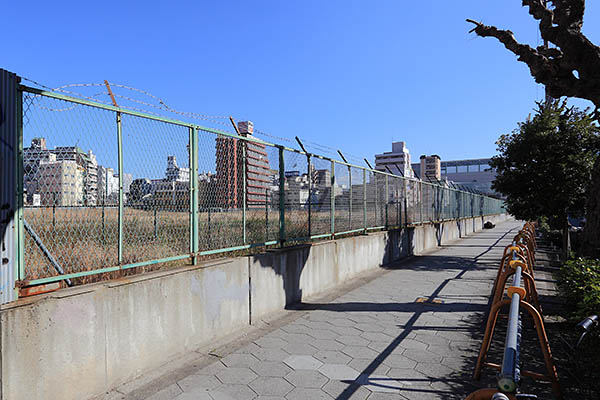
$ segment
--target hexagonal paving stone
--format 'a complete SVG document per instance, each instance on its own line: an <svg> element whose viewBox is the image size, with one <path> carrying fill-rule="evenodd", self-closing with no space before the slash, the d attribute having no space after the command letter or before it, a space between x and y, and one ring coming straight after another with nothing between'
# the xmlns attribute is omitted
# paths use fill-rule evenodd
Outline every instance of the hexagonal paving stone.
<svg viewBox="0 0 600 400"><path fill-rule="evenodd" d="M330 379L352 381L359 377L360 373L354 369L344 364L325 364L319 368L319 372L320 372L324 375Z"/></svg>
<svg viewBox="0 0 600 400"><path fill-rule="evenodd" d="M427 351L442 356L451 355L453 352L449 345L430 345L427 347Z"/></svg>
<svg viewBox="0 0 600 400"><path fill-rule="evenodd" d="M370 372L374 366L375 369L371 372L376 375L383 375L387 373L390 369L390 367L378 360L374 361L375 360L363 359L354 359L347 365L362 373L368 368Z"/></svg>
<svg viewBox="0 0 600 400"><path fill-rule="evenodd" d="M421 334L421 335L417 334L417 336L413 339L415 340L424 343L428 345L445 345L447 346L450 342L450 340L441 336L435 335L425 335Z"/></svg>
<svg viewBox="0 0 600 400"><path fill-rule="evenodd" d="M407 349L413 349L424 350L428 347L427 346L426 344L416 340L410 339L404 339L399 343L399 347L400 346Z"/></svg>
<svg viewBox="0 0 600 400"><path fill-rule="evenodd" d="M452 375L455 371L451 368L446 366L439 363L421 362L420 361L414 369L430 377L438 378L438 379L446 377Z"/></svg>
<svg viewBox="0 0 600 400"><path fill-rule="evenodd" d="M282 361L287 358L290 354L280 349L272 348L260 348L260 349L252 352L251 354L255 356L257 359L265 361Z"/></svg>
<svg viewBox="0 0 600 400"><path fill-rule="evenodd" d="M312 342L316 339L315 338L307 334L301 333L287 333L286 335L281 337L289 344L300 344L298 343L307 344Z"/></svg>
<svg viewBox="0 0 600 400"><path fill-rule="evenodd" d="M450 353L445 354L450 356L448 357L444 357L441 362L441 364L450 368L456 371L463 371L467 370L471 368L472 361L470 357L462 356L452 356Z"/></svg>
<svg viewBox="0 0 600 400"><path fill-rule="evenodd" d="M442 357L436 354L430 352L426 350L408 349L404 351L403 355L406 357L418 362L440 362Z"/></svg>
<svg viewBox="0 0 600 400"><path fill-rule="evenodd" d="M291 384L284 379L279 377L259 377L249 384L250 388L260 395L279 396L284 396L294 388Z"/></svg>
<svg viewBox="0 0 600 400"><path fill-rule="evenodd" d="M261 361L251 366L251 368L254 372L260 376L277 377L283 377L288 374L292 370L287 365L282 362L268 361Z"/></svg>
<svg viewBox="0 0 600 400"><path fill-rule="evenodd" d="M289 343L281 349L293 355L311 355L315 354L318 350L314 347L308 344L304 343Z"/></svg>
<svg viewBox="0 0 600 400"><path fill-rule="evenodd" d="M303 317L304 320L309 321L321 321L326 322L330 320L335 313L334 312L322 311L314 311Z"/></svg>
<svg viewBox="0 0 600 400"><path fill-rule="evenodd" d="M286 396L286 399L291 400L331 400L332 398L327 393L320 389L304 388L296 388Z"/></svg>
<svg viewBox="0 0 600 400"><path fill-rule="evenodd" d="M447 331L439 331L438 330L437 335L451 340L470 341L472 340L471 335L469 332L462 330L458 331L454 330L449 330Z"/></svg>
<svg viewBox="0 0 600 400"><path fill-rule="evenodd" d="M372 394L372 392L364 388L359 386L358 387L354 386L351 390L354 392L349 396L351 397L346 397L347 393L344 393L350 385L350 383L348 383L336 380L332 380L320 389L327 393L335 399L347 398L350 400L364 400Z"/></svg>
<svg viewBox="0 0 600 400"><path fill-rule="evenodd" d="M351 361L352 358L345 354L340 351L320 351L314 355L315 358L324 363L339 364L346 364Z"/></svg>
<svg viewBox="0 0 600 400"><path fill-rule="evenodd" d="M403 333L405 328L402 326L399 327L397 326L393 327L389 327L383 330L381 333L385 334L393 338L395 338L399 336L399 335ZM413 331L408 337L417 335Z"/></svg>
<svg viewBox="0 0 600 400"><path fill-rule="evenodd" d="M376 358L379 353L365 346L347 346L341 351L353 358L372 359Z"/></svg>
<svg viewBox="0 0 600 400"><path fill-rule="evenodd" d="M339 342L349 346L366 346L369 344L369 340L366 339L359 336L341 336L335 340Z"/></svg>
<svg viewBox="0 0 600 400"><path fill-rule="evenodd" d="M213 399L209 394L208 392L204 391L194 391L190 392L184 392L179 395L175 398L169 397L169 399L178 400L213 400ZM145 399L147 400L153 400L152 397L150 398Z"/></svg>
<svg viewBox="0 0 600 400"><path fill-rule="evenodd" d="M391 336L385 334L382 332L363 332L360 336L370 341L388 342L388 343L392 341L394 338L390 337Z"/></svg>
<svg viewBox="0 0 600 400"><path fill-rule="evenodd" d="M392 368L413 368L417 365L416 361L399 354L393 354L386 357L382 362L386 365Z"/></svg>
<svg viewBox="0 0 600 400"><path fill-rule="evenodd" d="M310 328L312 330L316 329L323 330L329 330L334 326L329 323L330 322L324 321L306 321L306 326Z"/></svg>
<svg viewBox="0 0 600 400"><path fill-rule="evenodd" d="M321 388L328 380L326 377L317 371L305 370L296 370L291 372L287 375L285 377L286 380L296 387L309 388Z"/></svg>
<svg viewBox="0 0 600 400"><path fill-rule="evenodd" d="M380 332L384 330L384 328L376 324L370 323L358 323L353 326L353 327L360 330L364 332Z"/></svg>
<svg viewBox="0 0 600 400"><path fill-rule="evenodd" d="M243 354L249 354L253 352L254 351L262 349L258 345L254 343L251 343L235 351L234 353Z"/></svg>
<svg viewBox="0 0 600 400"><path fill-rule="evenodd" d="M358 336L363 332L359 330L352 327L341 327L335 326L331 328L332 331L337 333L343 337L348 336Z"/></svg>
<svg viewBox="0 0 600 400"><path fill-rule="evenodd" d="M233 353L221 359L221 362L228 367L248 367L257 362L259 360L251 354L237 354Z"/></svg>
<svg viewBox="0 0 600 400"><path fill-rule="evenodd" d="M363 387L371 391L376 392L381 392L398 393L402 389L402 385L394 379L384 375L380 376L376 375L361 375L356 381Z"/></svg>
<svg viewBox="0 0 600 400"><path fill-rule="evenodd" d="M222 385L207 393L215 400L230 400L234 399L239 400L251 400L257 397L257 394L246 385Z"/></svg>
<svg viewBox="0 0 600 400"><path fill-rule="evenodd" d="M408 397L403 396L396 393L373 392L368 398L370 400L395 400L408 399Z"/></svg>
<svg viewBox="0 0 600 400"><path fill-rule="evenodd" d="M340 350L345 346L344 344L334 340L329 340L317 339L311 343L312 346L320 350L326 350L333 351Z"/></svg>
<svg viewBox="0 0 600 400"><path fill-rule="evenodd" d="M257 378L257 374L254 373L251 369L247 368L241 368L229 368L225 370L218 372L216 376L220 381L226 384L246 384Z"/></svg>
<svg viewBox="0 0 600 400"><path fill-rule="evenodd" d="M366 315L369 313L360 312L356 312L358 313L345 313L347 318L357 323L375 324L377 321L376 319L371 317L372 316ZM379 300L378 298L374 298L371 300L375 300L375 301ZM380 293L377 293L376 297L379 297Z"/></svg>
<svg viewBox="0 0 600 400"><path fill-rule="evenodd" d="M385 374L388 376L402 382L414 383L425 382L429 383L431 379L423 373L412 368L392 368Z"/></svg>
<svg viewBox="0 0 600 400"><path fill-rule="evenodd" d="M313 329L306 333L316 339L320 339L331 340L335 339L340 336L339 334L331 330L327 329Z"/></svg>
<svg viewBox="0 0 600 400"><path fill-rule="evenodd" d="M296 323L294 323L281 327L280 329L288 333L299 334L308 334L310 333L312 329L308 326Z"/></svg>
<svg viewBox="0 0 600 400"><path fill-rule="evenodd" d="M328 322L332 325L342 327L352 327L355 323L355 322L348 319L337 318L330 321Z"/></svg>
<svg viewBox="0 0 600 400"><path fill-rule="evenodd" d="M369 343L367 347L371 349L380 353L389 347L392 344L389 342L373 341Z"/></svg>
<svg viewBox="0 0 600 400"><path fill-rule="evenodd" d="M196 391L200 389L207 390L213 389L222 383L214 376L210 375L196 375L194 374L182 379L177 382L179 386L183 391L187 392L192 391Z"/></svg>
<svg viewBox="0 0 600 400"><path fill-rule="evenodd" d="M264 337L255 341L256 344L263 348L281 348L288 344L286 341L280 338L272 337L270 338Z"/></svg>
<svg viewBox="0 0 600 400"><path fill-rule="evenodd" d="M311 356L296 355L292 355L285 359L284 361L287 365L293 369L298 370L316 370L321 367L323 363Z"/></svg>

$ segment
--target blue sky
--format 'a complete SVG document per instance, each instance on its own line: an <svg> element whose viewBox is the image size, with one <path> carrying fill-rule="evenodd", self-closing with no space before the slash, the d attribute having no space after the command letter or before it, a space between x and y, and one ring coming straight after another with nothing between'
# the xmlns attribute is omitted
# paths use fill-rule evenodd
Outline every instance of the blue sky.
<svg viewBox="0 0 600 400"><path fill-rule="evenodd" d="M285 138L300 138L373 160L374 154L391 150L391 141L405 140L415 160L421 154L438 154L444 159L489 157L495 153L497 136L509 132L532 111L535 100L543 98L543 89L534 83L527 68L492 38L482 39L467 33L471 26L464 21L467 17L513 30L518 40L538 45L537 26L518 0L466 0L454 2L358 1L257 1L123 2L9 2L3 5L0 50L0 67L55 88L64 84L110 81L144 89L165 100L175 109L213 115L233 115L236 119L250 118L257 129ZM600 43L600 4L588 0L584 31L593 42Z"/></svg>

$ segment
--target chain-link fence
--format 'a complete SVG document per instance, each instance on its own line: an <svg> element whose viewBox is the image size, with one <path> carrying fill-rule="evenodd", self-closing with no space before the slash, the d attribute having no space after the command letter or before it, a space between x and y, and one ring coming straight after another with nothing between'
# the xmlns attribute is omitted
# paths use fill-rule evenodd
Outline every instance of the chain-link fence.
<svg viewBox="0 0 600 400"><path fill-rule="evenodd" d="M24 272L20 278L22 284L32 285L60 281L74 284L105 278L106 274L121 274L161 264L189 259L195 262L201 257L259 247L280 246L339 235L468 217L502 213L502 204L499 200L381 172L259 140L252 133L252 127L247 124L236 134L202 127L189 123L70 97L23 86L23 146Z"/></svg>

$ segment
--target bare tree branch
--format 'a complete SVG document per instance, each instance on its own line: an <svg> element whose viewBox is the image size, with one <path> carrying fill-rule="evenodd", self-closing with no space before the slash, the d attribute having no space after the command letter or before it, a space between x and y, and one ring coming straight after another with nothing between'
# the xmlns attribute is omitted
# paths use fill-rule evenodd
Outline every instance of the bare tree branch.
<svg viewBox="0 0 600 400"><path fill-rule="evenodd" d="M585 0L549 0L550 7L545 0L522 0L522 5L528 8L529 14L539 21L539 28L543 39L553 44L557 48L532 47L518 42L510 30L502 30L470 19L466 21L475 24L475 28L470 31L482 37L494 37L513 53L518 56L518 60L527 64L533 77L537 83L544 84L552 97L558 98L563 96L584 98L593 102L596 107L600 107L600 48L592 43L581 31L585 6Z"/></svg>

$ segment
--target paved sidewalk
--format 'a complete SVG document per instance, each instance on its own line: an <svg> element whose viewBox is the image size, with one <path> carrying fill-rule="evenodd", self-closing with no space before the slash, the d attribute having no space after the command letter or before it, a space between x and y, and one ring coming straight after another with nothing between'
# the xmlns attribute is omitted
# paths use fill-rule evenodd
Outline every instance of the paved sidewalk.
<svg viewBox="0 0 600 400"><path fill-rule="evenodd" d="M492 284L503 249L522 225L518 222L506 222L491 230L487 230L456 242L426 256L417 257L401 263L381 276L329 303L304 303L303 309L310 310L294 321L271 332L212 364L164 388L148 398L153 400L164 399L190 400L253 399L370 399L460 399L476 388L470 378L481 341L481 333Z"/></svg>

